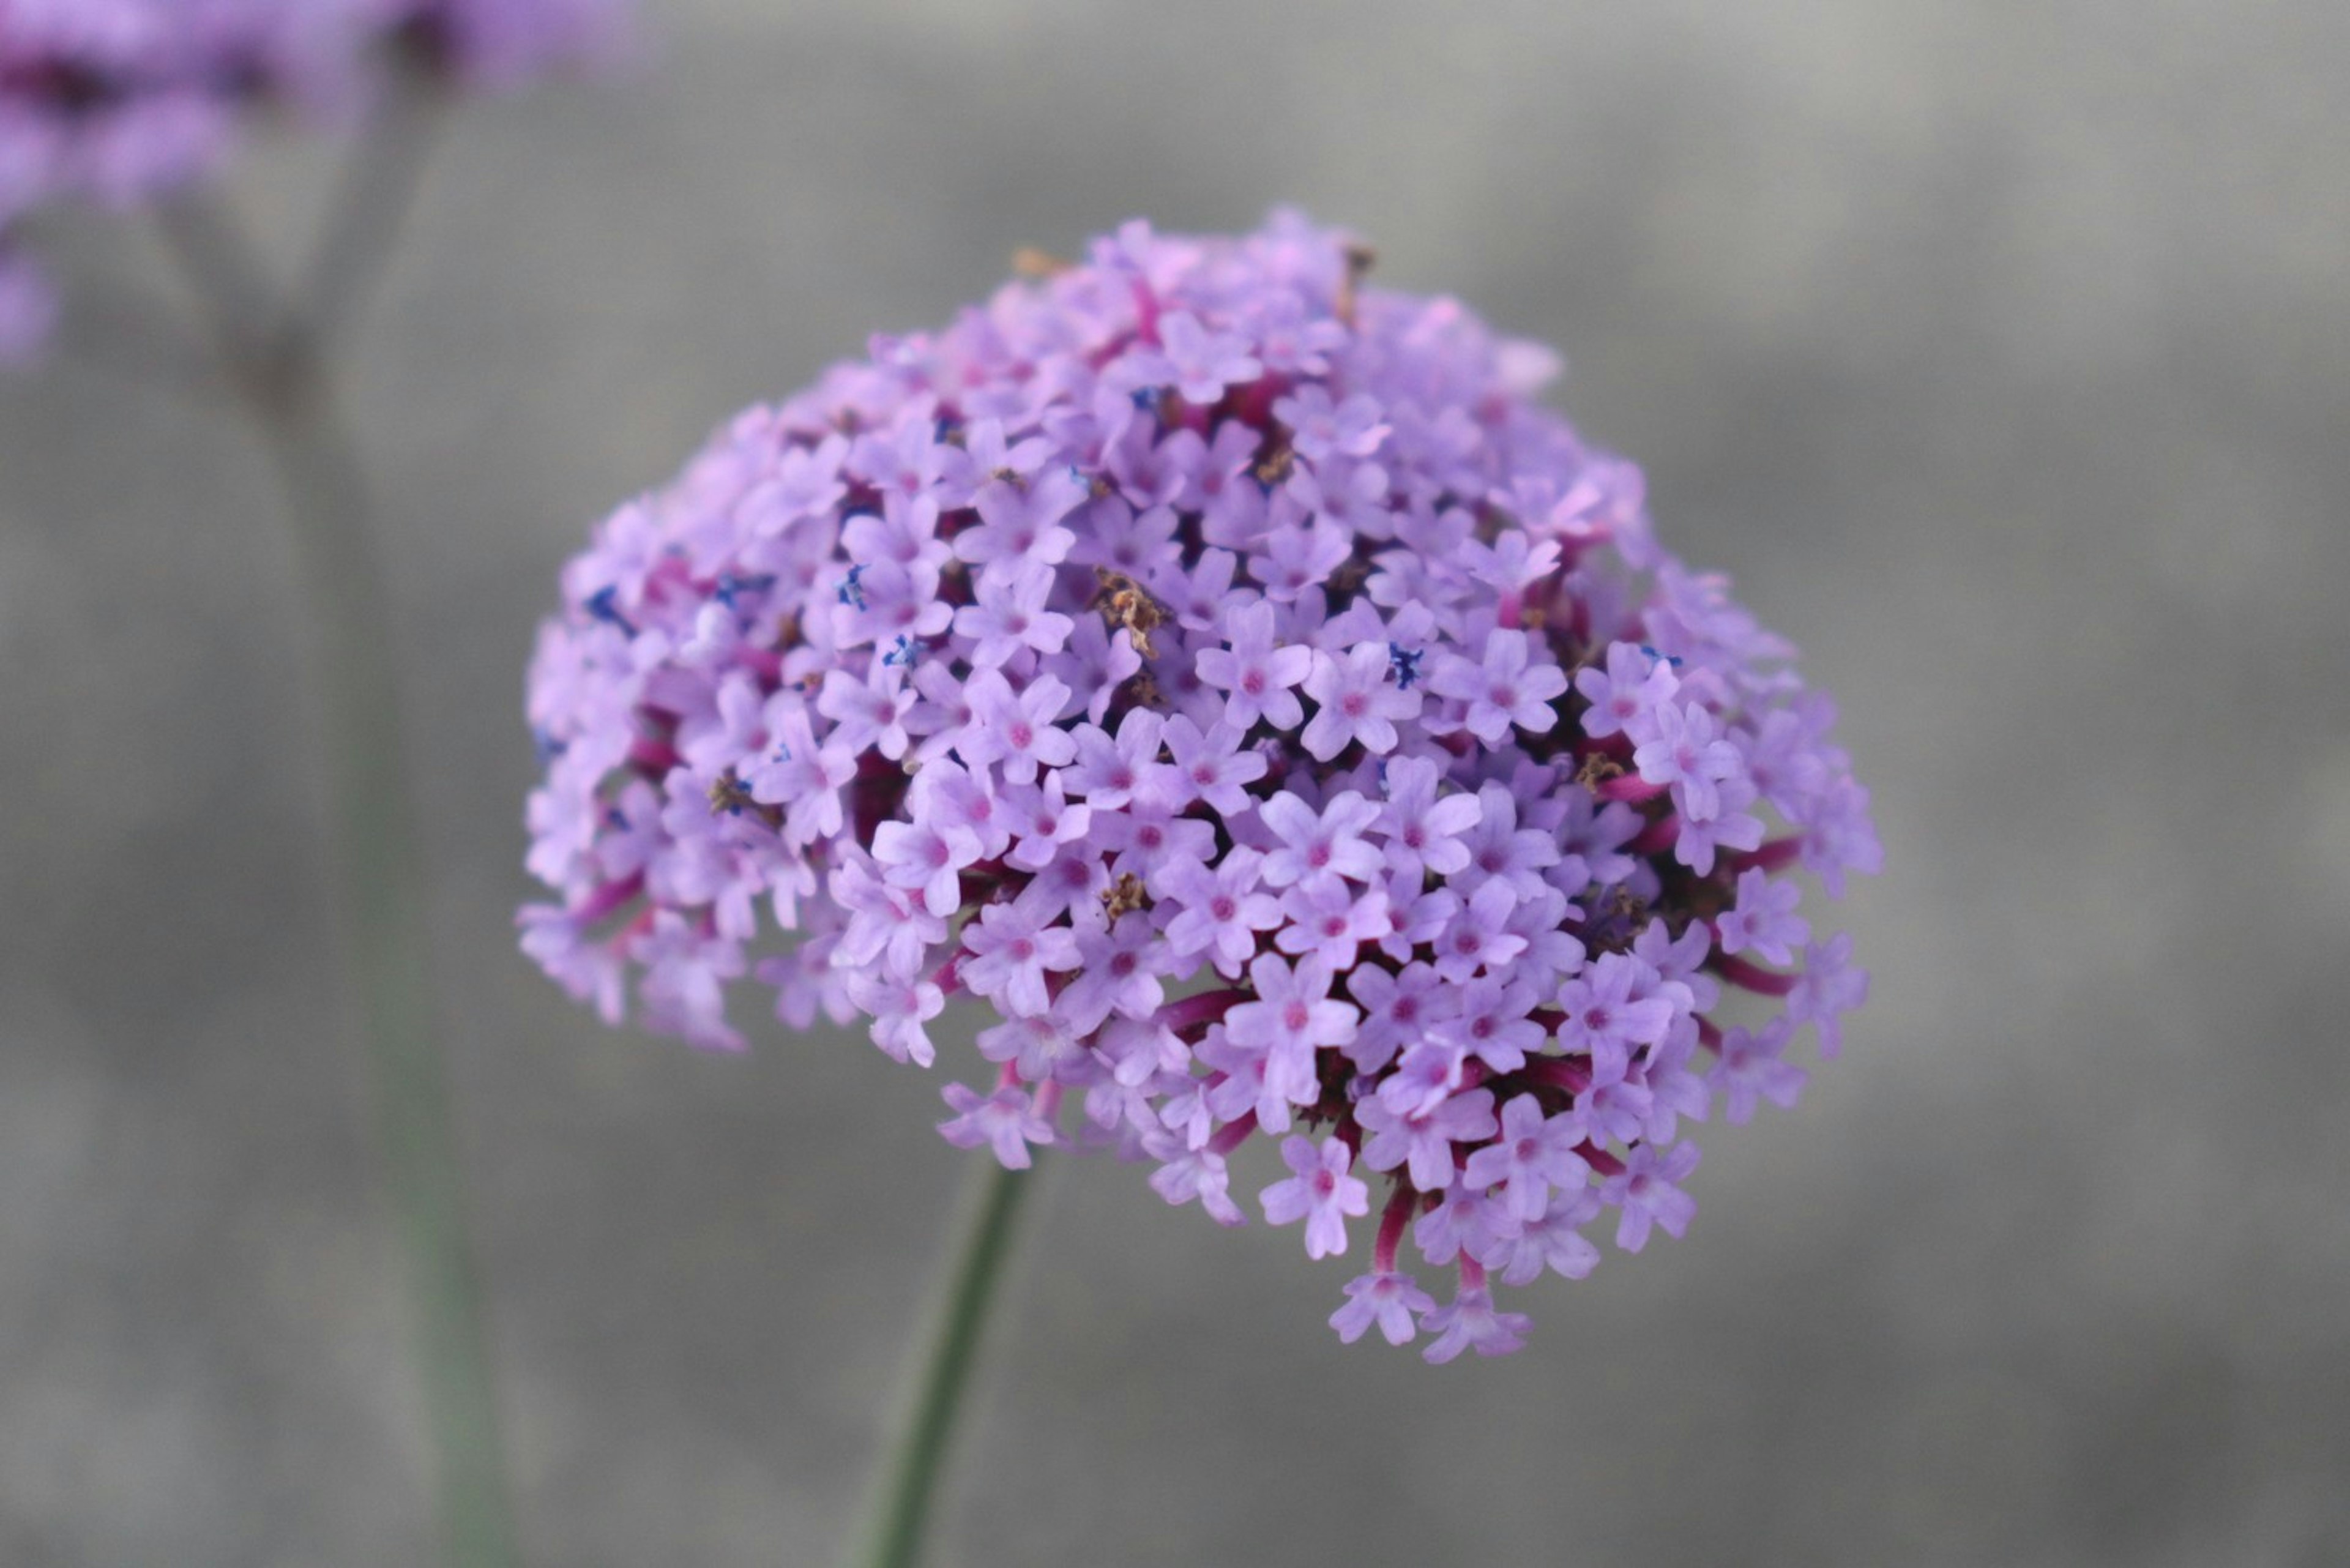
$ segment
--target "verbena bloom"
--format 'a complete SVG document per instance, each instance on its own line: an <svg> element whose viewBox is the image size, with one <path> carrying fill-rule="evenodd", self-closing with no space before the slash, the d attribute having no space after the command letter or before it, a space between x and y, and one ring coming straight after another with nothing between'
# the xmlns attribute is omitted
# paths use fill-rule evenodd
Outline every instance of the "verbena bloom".
<svg viewBox="0 0 2350 1568"><path fill-rule="evenodd" d="M633 0L0 0L0 364L36 354L57 307L22 249L19 223L43 206L65 201L123 209L172 195L213 171L226 157L244 121L259 111L290 111L315 119L348 119L383 89L382 73L396 61L462 88L499 88L608 57L619 45Z"/></svg>
<svg viewBox="0 0 2350 1568"><path fill-rule="evenodd" d="M1154 1165L1157 1191L1238 1224L1229 1158L1253 1137L1275 1137L1289 1173L1256 1199L1317 1258L1371 1243L1331 1323L1343 1338L1426 1339L1430 1360L1514 1348L1528 1327L1492 1291L1592 1269L1595 1224L1629 1251L1689 1224L1692 1123L1792 1099L1804 1078L1784 1053L1804 1022L1828 1044L1866 988L1847 940L1797 915L1802 884L1878 867L1866 794L1782 644L1651 535L1639 475L1533 400L1555 358L1492 334L1458 303L1369 289L1346 238L1284 213L1244 238L1173 238L1132 223L1060 271L1010 285L943 331L883 339L796 397L738 415L667 485L620 508L564 574L564 609L542 629L528 701L546 773L530 805L531 867L556 897L523 912L525 950L572 993L615 1015L631 972L645 1016L710 1047L737 1044L719 998L754 973L787 1023L863 1017L885 1054L993 1070L949 1088L945 1135L1017 1166L1040 1144L1099 1146ZM971 1053L934 1035L938 1006L962 995L995 1014Z"/></svg>

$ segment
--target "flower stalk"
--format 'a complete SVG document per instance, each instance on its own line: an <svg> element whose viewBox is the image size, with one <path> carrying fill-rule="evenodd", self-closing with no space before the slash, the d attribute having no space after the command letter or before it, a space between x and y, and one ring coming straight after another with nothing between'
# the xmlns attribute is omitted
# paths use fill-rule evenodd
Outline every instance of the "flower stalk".
<svg viewBox="0 0 2350 1568"><path fill-rule="evenodd" d="M444 1560L469 1568L514 1568L521 1559L497 1417L483 1300L467 1224L460 1147L436 1017L425 856L408 775L390 607L370 534L371 509L354 441L338 409L335 358L421 171L428 109L404 102L392 134L362 140L346 201L322 242L313 298L328 315L287 306L226 214L199 199L161 209L165 242L210 316L217 375L254 423L280 484L295 573L306 612L325 764L329 874L348 992L366 1064L369 1110L409 1291Z"/></svg>
<svg viewBox="0 0 2350 1568"><path fill-rule="evenodd" d="M1016 1231L1017 1217L1034 1177L991 1162L976 1162L960 1224L953 1263L921 1337L919 1364L896 1432L872 1491L865 1531L847 1561L850 1568L912 1568L918 1562L952 1438L970 1387L989 1312L999 1291Z"/></svg>

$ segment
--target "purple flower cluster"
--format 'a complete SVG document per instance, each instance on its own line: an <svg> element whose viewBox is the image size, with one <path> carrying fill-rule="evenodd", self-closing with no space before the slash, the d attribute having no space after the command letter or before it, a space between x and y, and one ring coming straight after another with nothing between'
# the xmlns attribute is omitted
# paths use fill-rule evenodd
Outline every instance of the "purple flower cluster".
<svg viewBox="0 0 2350 1568"><path fill-rule="evenodd" d="M0 0L0 362L30 358L46 337L57 311L52 293L12 232L36 207L69 200L127 208L176 191L213 171L225 155L241 115L257 107L289 107L319 116L348 114L380 87L380 69L397 53L432 73L467 86L497 87L600 55L615 46L629 0Z"/></svg>
<svg viewBox="0 0 2350 1568"><path fill-rule="evenodd" d="M928 1066L945 1002L969 994L993 1010L975 1043L992 1075L947 1088L946 1137L1024 1167L1034 1146L1096 1143L1156 1164L1156 1190L1238 1224L1229 1158L1253 1134L1275 1140L1289 1174L1259 1195L1269 1221L1301 1222L1310 1256L1347 1252L1352 1221L1377 1213L1369 1262L1332 1321L1342 1337L1430 1335L1430 1360L1514 1348L1527 1320L1494 1307L1492 1284L1588 1272L1598 1255L1583 1231L1609 1210L1623 1250L1689 1223L1687 1121L1792 1100L1806 1075L1786 1054L1802 1023L1834 1054L1837 1017L1866 993L1845 935L1815 943L1792 872L1805 868L1834 893L1880 859L1862 789L1779 639L1652 539L1635 468L1590 449L1530 396L1557 368L1545 349L1494 337L1461 305L1362 287L1367 253L1287 213L1243 239L1171 238L1136 223L931 334L884 338L797 398L736 417L666 487L620 508L564 574L565 611L541 630L527 702L547 771L529 804L530 869L562 897L521 912L525 950L616 1023L630 985L650 1024L730 1050L729 982L755 977L789 1025L863 1016L883 1053ZM1440 1306L1400 1264L1405 1240L1458 1284ZM1727 987L1752 998L1743 1022L1716 1018Z"/></svg>

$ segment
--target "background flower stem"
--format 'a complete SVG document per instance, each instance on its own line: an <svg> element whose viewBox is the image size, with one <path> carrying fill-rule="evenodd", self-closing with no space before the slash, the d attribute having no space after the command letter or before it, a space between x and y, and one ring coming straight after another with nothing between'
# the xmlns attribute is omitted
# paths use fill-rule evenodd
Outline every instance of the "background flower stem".
<svg viewBox="0 0 2350 1568"><path fill-rule="evenodd" d="M426 127L406 105L390 133L362 140L345 201L322 238L310 295L330 316L286 305L225 212L200 202L165 209L161 221L169 247L210 315L220 375L261 436L283 490L294 566L308 621L310 688L318 707L326 774L329 869L349 993L364 1052L374 1137L407 1275L441 1538L447 1563L468 1568L514 1568L521 1561L497 1417L484 1309L467 1222L460 1150L437 1020L430 935L431 891L403 740L391 611L371 536L371 509L353 440L339 413L333 361L421 169Z"/></svg>
<svg viewBox="0 0 2350 1568"><path fill-rule="evenodd" d="M1010 1252L1018 1210L1035 1179L1032 1172L1010 1170L981 1155L959 1226L956 1257L927 1324L916 1375L897 1435L874 1486L866 1530L848 1562L855 1568L910 1568L920 1561L923 1538L947 1452L969 1384L987 1318Z"/></svg>

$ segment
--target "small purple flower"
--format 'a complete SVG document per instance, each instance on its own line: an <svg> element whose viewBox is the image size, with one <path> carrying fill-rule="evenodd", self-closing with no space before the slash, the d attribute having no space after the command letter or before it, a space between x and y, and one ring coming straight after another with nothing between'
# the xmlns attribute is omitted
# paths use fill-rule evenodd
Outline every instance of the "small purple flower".
<svg viewBox="0 0 2350 1568"><path fill-rule="evenodd" d="M1106 930L1088 927L1076 933L1077 971L1058 999L1057 1008L1080 1035L1091 1034L1113 1014L1130 1019L1148 1019L1164 998L1162 974L1168 955L1147 917L1138 913L1123 916Z"/></svg>
<svg viewBox="0 0 2350 1568"><path fill-rule="evenodd" d="M1413 1240L1430 1263L1446 1264L1460 1257L1481 1264L1487 1253L1498 1251L1519 1232L1518 1222L1481 1188L1457 1183L1443 1190L1440 1201L1413 1223Z"/></svg>
<svg viewBox="0 0 2350 1568"><path fill-rule="evenodd" d="M1333 797L1318 814L1294 794L1284 791L1259 805L1258 815L1278 841L1264 860L1263 879L1276 888L1299 885L1310 888L1342 878L1367 883L1378 874L1382 863L1378 851L1359 836L1378 816L1378 807L1349 790Z"/></svg>
<svg viewBox="0 0 2350 1568"><path fill-rule="evenodd" d="M1636 1049L1661 1041L1673 1017L1673 1008L1669 999L1638 995L1655 978L1655 971L1638 959L1624 954L1606 953L1581 975L1565 982L1557 1002L1564 1019L1558 1029L1558 1039L1567 1051L1589 1054L1596 1078L1611 1081L1621 1078Z"/></svg>
<svg viewBox="0 0 2350 1568"><path fill-rule="evenodd" d="M952 626L957 636L972 639L972 662L976 668L1000 667L1024 649L1045 654L1060 652L1074 626L1073 618L1045 607L1055 583L1051 569L1040 562L1028 561L1003 575L983 577L976 589L976 602L954 612Z"/></svg>
<svg viewBox="0 0 2350 1568"><path fill-rule="evenodd" d="M1046 925L1016 903L990 905L963 930L963 947L968 957L961 976L975 993L998 1000L1013 1017L1044 1014L1049 1004L1045 973L1076 969L1081 961L1076 933L1067 927Z"/></svg>
<svg viewBox="0 0 2350 1568"><path fill-rule="evenodd" d="M1267 603L1280 606L1293 605L1310 589L1322 583L1347 559L1351 552L1347 533L1326 518L1318 517L1307 526L1279 529L1266 541L1263 553L1253 559L1252 573L1263 587Z"/></svg>
<svg viewBox="0 0 2350 1568"><path fill-rule="evenodd" d="M1440 1365L1456 1357L1463 1349L1472 1348L1482 1356L1505 1355L1521 1348L1532 1324L1526 1314L1497 1311L1486 1288L1463 1284L1452 1301L1423 1315L1423 1325L1437 1338L1422 1354L1430 1365Z"/></svg>
<svg viewBox="0 0 2350 1568"><path fill-rule="evenodd" d="M1276 647L1274 636L1275 607L1261 600L1233 612L1226 624L1227 649L1210 649L1198 655L1197 668L1201 682L1230 693L1224 718L1243 732L1261 719L1278 730L1293 730L1303 721L1303 707L1292 690L1304 681L1313 667L1313 650L1301 646Z"/></svg>
<svg viewBox="0 0 2350 1568"><path fill-rule="evenodd" d="M1645 1141L1631 1150L1620 1173L1608 1177L1601 1188L1601 1202L1619 1209L1617 1246L1633 1253L1643 1249L1653 1224L1679 1239L1695 1212L1695 1202L1677 1186L1695 1169L1700 1155L1696 1146L1681 1142L1662 1152Z"/></svg>
<svg viewBox="0 0 2350 1568"><path fill-rule="evenodd" d="M1469 1057L1464 1047L1457 1041L1439 1034L1405 1048L1394 1069L1378 1083L1375 1093L1378 1104L1406 1117L1428 1116L1464 1084Z"/></svg>
<svg viewBox="0 0 2350 1568"><path fill-rule="evenodd" d="M1433 1299L1419 1289L1409 1275L1389 1271L1376 1271L1349 1281L1343 1289L1348 1302L1328 1319L1343 1343L1353 1345L1375 1323L1389 1345L1400 1346L1415 1337L1415 1317L1436 1310Z"/></svg>
<svg viewBox="0 0 2350 1568"><path fill-rule="evenodd" d="M1097 1060L1075 1032L1071 1022L1058 1006L1040 1014L1009 1017L994 1026L980 1031L975 1043L981 1054L990 1061L1012 1065L1018 1079L1030 1084L1092 1082L1099 1077Z"/></svg>
<svg viewBox="0 0 2350 1568"><path fill-rule="evenodd" d="M1049 470L1026 487L1003 480L992 481L980 491L975 503L981 523L960 533L953 542L957 557L983 567L983 575L1014 579L1032 566L1053 566L1066 559L1076 537L1061 521L1087 496L1087 485L1069 469Z"/></svg>
<svg viewBox="0 0 2350 1568"><path fill-rule="evenodd" d="M1477 1087L1445 1097L1425 1111L1409 1115L1396 1112L1379 1096L1366 1097L1356 1108L1357 1121L1370 1137L1363 1147L1364 1162L1369 1169L1383 1171L1405 1165L1413 1185L1420 1189L1440 1191L1451 1184L1455 1168L1454 1145L1473 1144L1492 1137L1496 1130L1492 1091Z"/></svg>
<svg viewBox="0 0 2350 1568"><path fill-rule="evenodd" d="M1030 1094L1015 1086L1004 1085L985 1096L958 1082L944 1085L941 1096L957 1115L938 1126L946 1141L963 1149L987 1145L1005 1168L1024 1169L1031 1166L1030 1146L1049 1147L1059 1140L1050 1124L1035 1112Z"/></svg>
<svg viewBox="0 0 2350 1568"><path fill-rule="evenodd" d="M1841 1054L1841 1014L1866 1002L1869 981L1866 971L1850 967L1854 941L1849 932L1839 932L1826 945L1806 943L1804 968L1788 996L1787 1017L1795 1023L1812 1022L1817 1025L1821 1056L1831 1059Z"/></svg>
<svg viewBox="0 0 2350 1568"><path fill-rule="evenodd" d="M1278 927L1284 919L1278 899L1259 888L1263 857L1258 852L1242 846L1228 853L1213 870L1199 860L1170 859L1150 876L1151 891L1180 908L1166 926L1165 935L1178 960L1203 952L1211 954L1218 969L1228 976L1238 977L1257 947L1256 933Z"/></svg>
<svg viewBox="0 0 2350 1568"><path fill-rule="evenodd" d="M1605 670L1586 667L1576 673L1574 685L1590 704L1583 719L1585 732L1595 739L1622 733L1638 744L1655 734L1657 711L1670 702L1679 684L1669 662L1648 649L1620 641L1608 645Z"/></svg>
<svg viewBox="0 0 2350 1568"><path fill-rule="evenodd" d="M1033 783L1040 767L1058 767L1076 757L1076 741L1055 722L1069 691L1056 678L1042 675L1016 694L996 670L983 670L972 677L967 691L973 718L959 746L967 763L976 765L1000 764L1005 780L1014 784Z"/></svg>
<svg viewBox="0 0 2350 1568"><path fill-rule="evenodd" d="M1488 977L1461 986L1457 1008L1442 1026L1445 1033L1495 1073L1514 1073L1523 1066L1527 1054L1540 1049L1547 1031L1529 1016L1537 994L1533 984Z"/></svg>
<svg viewBox="0 0 2350 1568"><path fill-rule="evenodd" d="M1217 401L1226 387L1254 381L1262 373L1262 363L1249 352L1249 341L1243 335L1210 331L1190 312L1177 311L1163 317L1159 325L1163 352L1148 358L1137 371L1157 384L1170 385L1189 402L1205 405Z"/></svg>
<svg viewBox="0 0 2350 1568"><path fill-rule="evenodd" d="M1289 430L1293 447L1298 455L1317 463L1339 455L1359 459L1372 456L1390 432L1390 427L1380 421L1381 410L1375 399L1357 393L1335 405L1327 390L1308 382L1293 395L1275 400L1272 410L1274 417Z"/></svg>
<svg viewBox="0 0 2350 1568"><path fill-rule="evenodd" d="M1686 816L1701 821L1722 814L1720 783L1742 776L1744 764L1735 744L1721 737L1717 722L1710 711L1700 704L1666 703L1654 711L1652 738L1638 745L1634 756L1641 778L1650 784L1673 785L1676 802Z"/></svg>
<svg viewBox="0 0 2350 1568"><path fill-rule="evenodd" d="M725 982L740 975L745 968L740 944L665 909L629 945L629 956L645 967L639 995L650 1017L699 1046L733 1052L745 1048L741 1035L723 1021L723 992Z"/></svg>
<svg viewBox="0 0 2350 1568"><path fill-rule="evenodd" d="M1358 1012L1351 1004L1329 999L1330 971L1313 957L1301 959L1294 970L1279 958L1264 954L1254 961L1249 971L1256 1000L1234 1007L1225 1019L1227 1034L1237 1046L1266 1054L1268 1090L1296 1105L1311 1105L1316 1096L1314 1071L1315 1052L1321 1047L1344 1047L1351 1039Z"/></svg>
<svg viewBox="0 0 2350 1568"><path fill-rule="evenodd" d="M1478 824L1483 812L1478 796L1460 792L1440 797L1438 792L1441 773L1433 762L1421 758L1401 758L1386 764L1386 801L1375 826L1385 836L1387 863L1398 875L1409 878L1430 874L1446 877L1467 867L1471 854L1460 836Z"/></svg>
<svg viewBox="0 0 2350 1568"><path fill-rule="evenodd" d="M1089 806L1107 811L1123 807L1132 801L1160 751L1166 722L1156 712L1139 708L1128 711L1114 738L1095 726L1087 726L1076 732L1076 760L1061 773L1068 787L1083 793Z"/></svg>
<svg viewBox="0 0 2350 1568"><path fill-rule="evenodd" d="M923 908L942 919L954 914L961 906L960 872L982 857L981 840L970 828L952 824L886 822L877 827L873 853L888 884L918 890Z"/></svg>
<svg viewBox="0 0 2350 1568"><path fill-rule="evenodd" d="M1783 1060L1783 1053L1794 1033L1794 1025L1783 1016L1756 1033L1736 1026L1726 1032L1710 1084L1725 1096L1725 1120L1741 1125L1750 1121L1758 1098L1767 1099L1783 1108L1793 1108L1809 1075L1804 1070Z"/></svg>
<svg viewBox="0 0 2350 1568"><path fill-rule="evenodd" d="M1388 645L1371 640L1356 644L1342 659L1316 649L1303 690L1319 707L1300 739L1307 753L1326 763L1351 743L1359 742L1367 753L1378 756L1393 750L1399 740L1396 722L1416 718L1422 705L1419 694L1399 689L1391 679Z"/></svg>
<svg viewBox="0 0 2350 1568"><path fill-rule="evenodd" d="M1349 992L1364 1012L1364 1018L1348 1054L1359 1072L1371 1075L1388 1064L1401 1046L1419 1040L1455 1009L1454 993L1424 961L1393 971L1382 967L1364 966L1355 970L1348 980Z"/></svg>
<svg viewBox="0 0 2350 1568"><path fill-rule="evenodd" d="M851 995L857 1005L874 1019L868 1034L876 1045L893 1059L927 1068L935 1062L935 1049L925 1026L944 1010L944 995L940 987L931 981L879 976L864 971L854 978Z"/></svg>
<svg viewBox="0 0 2350 1568"><path fill-rule="evenodd" d="M1519 826L1518 804L1508 788L1497 784L1485 785L1478 794L1479 816L1463 830L1461 837L1477 877L1503 883L1516 898L1534 898L1544 885L1544 872L1559 864L1562 857L1555 835L1536 827Z"/></svg>
<svg viewBox="0 0 2350 1568"><path fill-rule="evenodd" d="M1091 828L1092 809L1086 803L1067 801L1061 771L1046 773L1042 784L1007 786L1003 801L1005 823L1016 842L1004 857L1008 864L1024 871L1041 871L1053 863L1066 846L1083 841Z"/></svg>
<svg viewBox="0 0 2350 1568"><path fill-rule="evenodd" d="M1742 777L1731 776L1712 786L1709 800L1713 814L1702 817L1693 815L1684 803L1685 781L1674 784L1674 800L1681 814L1675 819L1679 830L1673 845L1674 858L1701 877L1711 875L1721 846L1751 851L1761 845L1764 829L1761 820L1744 811L1757 798L1753 784Z"/></svg>
<svg viewBox="0 0 2350 1568"><path fill-rule="evenodd" d="M1555 663L1533 663L1526 632L1499 628L1490 634L1481 660L1450 655L1439 667L1430 685L1438 694L1467 703L1465 724L1482 742L1500 743L1513 725L1532 735L1548 733L1558 719L1551 701L1567 690L1566 677Z"/></svg>
<svg viewBox="0 0 2350 1568"><path fill-rule="evenodd" d="M1163 1162L1150 1179L1150 1185L1170 1204L1180 1205L1197 1198L1205 1211L1221 1225L1232 1226L1243 1223L1244 1216L1228 1196L1229 1176L1223 1157L1209 1149L1183 1147L1173 1140L1164 1140L1146 1147Z"/></svg>
<svg viewBox="0 0 2350 1568"><path fill-rule="evenodd" d="M1570 1194L1556 1192L1543 1218L1525 1225L1503 1250L1502 1276L1504 1283L1519 1287L1531 1283L1547 1271L1574 1281L1587 1277L1600 1260L1599 1249L1581 1233L1581 1227L1597 1216L1602 1207L1597 1191L1586 1186Z"/></svg>
<svg viewBox="0 0 2350 1568"><path fill-rule="evenodd" d="M1386 893L1379 889L1357 890L1341 881L1326 879L1295 886L1283 896L1281 909L1291 923L1280 930L1275 946L1287 954L1310 953L1335 973L1352 969L1361 946L1378 941L1393 930Z"/></svg>
<svg viewBox="0 0 2350 1568"><path fill-rule="evenodd" d="M1586 1181L1591 1168L1576 1151L1586 1139L1582 1117L1571 1111L1546 1116L1534 1095L1520 1095L1503 1106L1498 1139L1470 1157L1463 1179L1473 1187L1501 1187L1503 1202L1513 1217L1525 1224L1543 1219L1553 1189L1579 1190Z"/></svg>
<svg viewBox="0 0 2350 1568"><path fill-rule="evenodd" d="M1173 762L1169 765L1178 780L1170 792L1179 806L1196 799L1222 815L1235 815L1250 808L1251 799L1244 787L1264 776L1270 765L1262 752L1239 749L1244 732L1241 726L1224 719L1203 731L1187 716L1178 714L1168 721L1163 732L1164 744Z"/></svg>
<svg viewBox="0 0 2350 1568"><path fill-rule="evenodd" d="M1479 972L1498 972L1526 950L1526 941L1508 929L1508 922L1519 900L1511 884L1497 878L1482 883L1433 941L1437 973L1457 984L1464 984Z"/></svg>
<svg viewBox="0 0 2350 1568"><path fill-rule="evenodd" d="M1367 1186L1349 1174L1353 1157L1343 1140L1331 1137L1317 1148L1308 1138L1293 1136L1284 1140L1282 1153L1294 1176L1265 1189L1259 1198L1268 1222L1278 1225L1306 1220L1305 1244L1309 1257L1316 1259L1347 1251L1346 1218L1363 1216L1368 1210Z"/></svg>
<svg viewBox="0 0 2350 1568"><path fill-rule="evenodd" d="M837 669L827 672L816 703L817 711L834 722L827 741L852 753L870 749L891 761L903 756L910 742L906 722L916 695L904 688L900 670L886 666L868 680Z"/></svg>
<svg viewBox="0 0 2350 1568"><path fill-rule="evenodd" d="M1808 923L1794 912L1801 903L1801 890L1789 880L1771 881L1760 867L1750 867L1742 873L1737 883L1735 907L1718 917L1715 925L1722 952L1732 955L1750 948L1773 963L1791 962L1794 945L1804 942L1809 935Z"/></svg>

